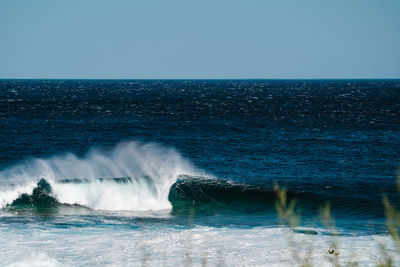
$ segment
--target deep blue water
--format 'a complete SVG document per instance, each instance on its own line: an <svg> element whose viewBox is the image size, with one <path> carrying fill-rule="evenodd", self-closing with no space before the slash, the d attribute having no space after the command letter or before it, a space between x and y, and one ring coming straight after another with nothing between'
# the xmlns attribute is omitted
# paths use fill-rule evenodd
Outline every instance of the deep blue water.
<svg viewBox="0 0 400 267"><path fill-rule="evenodd" d="M169 194L173 209L168 221L173 223L188 212L188 207L194 206L198 222L215 225L246 224L265 224L269 215L274 209L275 194L272 189L274 183L287 188L290 197L298 199L303 214L314 218L325 201L332 202L332 211L344 225L349 220L383 220L382 193L387 195L397 204L396 178L400 157L400 80L0 80L0 169L4 181L10 182L6 175L8 170L34 158L44 159L68 153L84 158L91 149L111 150L120 142L158 143L166 147L173 147L198 168L212 175L217 181L205 182L200 178L181 176ZM82 177L56 177L61 179L73 179ZM83 177L88 178L118 178L114 177ZM359 222L353 225L365 225Z"/></svg>

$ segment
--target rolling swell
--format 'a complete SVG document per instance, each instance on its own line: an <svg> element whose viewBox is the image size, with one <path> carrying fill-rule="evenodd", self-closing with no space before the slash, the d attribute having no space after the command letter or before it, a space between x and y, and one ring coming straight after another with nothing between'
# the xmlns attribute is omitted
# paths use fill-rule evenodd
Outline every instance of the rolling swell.
<svg viewBox="0 0 400 267"><path fill-rule="evenodd" d="M195 209L196 213L214 213L221 210L240 211L245 212L260 211L268 208L272 208L274 204L275 194L271 189L261 188L249 185L243 184L217 179L210 179L199 177L180 176L179 178L171 187L168 198L173 207L173 212L178 213L185 213L191 209Z"/></svg>
<svg viewBox="0 0 400 267"><path fill-rule="evenodd" d="M226 211L228 212L251 213L274 211L277 198L276 191L270 187L263 187L217 179L212 179L197 177L181 176L171 187L168 198L173 207L173 212L177 214L186 213L193 209L197 213L213 214ZM381 197L371 197L356 194L350 195L343 194L339 196L333 192L339 190L338 188L322 191L308 191L304 189L291 189L287 190L287 195L288 201L296 200L298 209L303 213L311 213L318 214L323 206L327 203L331 203L333 215L350 214L360 216L384 217L382 202Z"/></svg>

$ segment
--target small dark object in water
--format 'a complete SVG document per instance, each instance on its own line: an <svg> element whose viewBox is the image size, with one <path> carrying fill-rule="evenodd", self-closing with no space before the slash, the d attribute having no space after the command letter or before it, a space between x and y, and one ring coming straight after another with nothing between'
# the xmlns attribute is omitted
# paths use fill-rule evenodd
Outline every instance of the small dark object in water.
<svg viewBox="0 0 400 267"><path fill-rule="evenodd" d="M341 253L338 252L335 252L335 251L331 246L328 250L329 255L330 254L334 254L333 255L337 256Z"/></svg>
<svg viewBox="0 0 400 267"><path fill-rule="evenodd" d="M318 232L314 230L302 229L294 229L296 230L292 230L296 233L304 234L309 235L318 235Z"/></svg>

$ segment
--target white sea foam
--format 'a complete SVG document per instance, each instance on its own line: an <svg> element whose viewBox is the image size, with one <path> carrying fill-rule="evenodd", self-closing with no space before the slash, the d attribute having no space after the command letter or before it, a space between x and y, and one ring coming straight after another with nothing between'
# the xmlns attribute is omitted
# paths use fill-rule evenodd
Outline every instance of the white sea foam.
<svg viewBox="0 0 400 267"><path fill-rule="evenodd" d="M301 264L293 257L292 251L296 250L302 256L310 260L314 266L333 266L329 261L336 258L342 266L356 261L360 266L374 266L382 260L379 250L379 244L387 244L389 254L393 256L394 264L399 263L399 258L388 235L340 236L336 238L338 243L337 250L341 254L336 257L328 253L332 237L325 235L315 235L293 234L292 239L288 238L288 233L283 228L258 228L244 229L228 227L208 227L200 226L190 229L180 229L168 227L153 227L134 229L114 227L99 229L95 227L62 229L48 228L37 235L28 229L19 228L12 231L0 228L0 242L7 245L0 252L0 259L4 264L18 262L22 259L27 262L24 257L26 251L36 254L45 253L50 256L55 266L60 263L66 266L91 266L95 265L120 266L177 266L188 265L199 266L204 262L209 266L296 266ZM293 239L297 245L293 246Z"/></svg>
<svg viewBox="0 0 400 267"><path fill-rule="evenodd" d="M42 252L36 253L38 254L33 253L27 255L26 253L21 253L21 255L19 255L19 259L14 262L9 264L5 266L10 267L54 267L63 266L60 262L55 259L50 257L44 253Z"/></svg>
<svg viewBox="0 0 400 267"><path fill-rule="evenodd" d="M179 175L205 175L201 171L197 170L190 162L182 157L175 149L162 146L154 143L144 144L132 141L120 143L110 151L94 149L89 152L82 158L70 153L43 159L30 159L18 165L0 172L0 181L7 181L20 184L17 186L0 188L0 203L3 207L23 192L31 193L35 182L38 178L44 178L52 184L54 196L62 203L84 205L94 209L111 210L157 210L171 208L168 198L169 189ZM118 177L129 177L133 178L130 183L120 184L109 181L101 181L94 178L115 178ZM59 183L64 179L89 179L87 183Z"/></svg>

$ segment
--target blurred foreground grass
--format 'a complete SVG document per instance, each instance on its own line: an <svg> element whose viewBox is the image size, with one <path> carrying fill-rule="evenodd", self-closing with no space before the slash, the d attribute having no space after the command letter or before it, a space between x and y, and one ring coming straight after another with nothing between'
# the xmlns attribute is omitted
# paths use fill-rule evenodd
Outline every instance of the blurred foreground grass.
<svg viewBox="0 0 400 267"><path fill-rule="evenodd" d="M287 234L288 245L291 249L292 257L299 267L314 266L312 259L313 247L304 247L303 240L296 240L293 234L300 225L301 219L300 213L296 209L297 200L288 201L286 189L282 189L277 185L274 187L277 197L275 204L276 210L280 219L290 230ZM339 232L336 228L334 219L331 213L330 203L326 203L320 210L321 222L330 234L331 238L326 249L326 255L327 263L336 267L343 266L361 266L359 262L349 259L343 263L340 259L342 254L338 250L339 245L337 238ZM385 212L386 222L387 228L395 248L394 254L400 255L400 236L399 232L400 226L400 211L392 205L387 196L383 195L382 199ZM379 251L371 252L379 254L379 259L374 266L384 267L399 266L400 262L395 263L393 252L388 249L389 244L380 243L379 246ZM400 174L397 177L397 191L400 196Z"/></svg>

